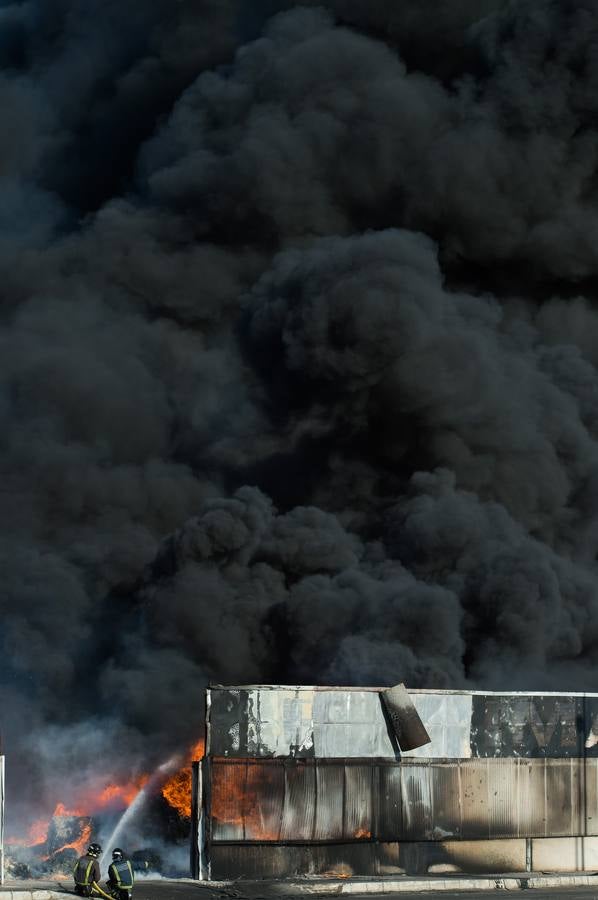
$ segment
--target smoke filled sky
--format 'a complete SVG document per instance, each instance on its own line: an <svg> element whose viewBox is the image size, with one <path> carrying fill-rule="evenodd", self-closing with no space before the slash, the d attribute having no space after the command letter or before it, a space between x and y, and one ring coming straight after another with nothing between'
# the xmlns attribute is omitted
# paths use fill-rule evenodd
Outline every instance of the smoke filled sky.
<svg viewBox="0 0 598 900"><path fill-rule="evenodd" d="M365 684L455 687L594 690L598 640L598 7L589 0L367 0L117 0L0 0L0 170L2 559L0 725L7 753L12 824L68 787L74 794L90 772L135 775L199 736L207 681Z"/></svg>

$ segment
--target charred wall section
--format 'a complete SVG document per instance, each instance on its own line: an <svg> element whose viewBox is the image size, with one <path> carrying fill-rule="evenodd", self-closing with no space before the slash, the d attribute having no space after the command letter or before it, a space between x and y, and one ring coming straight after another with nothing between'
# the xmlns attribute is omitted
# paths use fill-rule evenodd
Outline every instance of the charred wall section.
<svg viewBox="0 0 598 900"><path fill-rule="evenodd" d="M536 867L583 868L598 863L598 694L497 694L466 692L414 691L409 694L430 736L430 744L398 754L377 689L353 689L248 687L211 689L208 700L207 742L202 801L204 870L214 878L242 875L274 875L310 873L375 874L428 871L430 867L479 871L481 866L523 871Z"/></svg>

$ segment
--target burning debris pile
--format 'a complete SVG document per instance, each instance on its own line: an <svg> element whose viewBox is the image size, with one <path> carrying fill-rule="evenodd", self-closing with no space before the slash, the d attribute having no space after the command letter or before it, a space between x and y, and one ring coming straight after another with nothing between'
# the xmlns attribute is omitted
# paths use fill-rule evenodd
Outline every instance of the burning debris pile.
<svg viewBox="0 0 598 900"><path fill-rule="evenodd" d="M49 822L37 821L30 829L28 838L21 840L8 840L6 864L7 876L15 878L28 878L36 875L70 873L78 856L82 854L91 840L94 828L94 823L92 817L67 810L62 804L58 804Z"/></svg>
<svg viewBox="0 0 598 900"><path fill-rule="evenodd" d="M70 875L77 859L84 852L91 841L107 842L125 813L148 784L149 789L139 816L141 821L132 821L123 838L136 870L178 874L177 861L186 860L191 812L191 762L203 755L203 743L201 739L190 749L173 773L170 767L161 778L145 774L127 784L110 784L88 794L76 808L70 808L59 801L50 817L33 821L24 837L9 837L6 848L5 871L9 878ZM165 846L182 849L181 853L168 854L174 861L164 871L163 850Z"/></svg>

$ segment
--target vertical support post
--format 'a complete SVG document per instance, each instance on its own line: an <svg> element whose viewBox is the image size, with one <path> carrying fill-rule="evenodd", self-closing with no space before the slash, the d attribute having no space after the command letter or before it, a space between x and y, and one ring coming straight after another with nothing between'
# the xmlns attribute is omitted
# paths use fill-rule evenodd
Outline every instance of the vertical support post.
<svg viewBox="0 0 598 900"><path fill-rule="evenodd" d="M4 885L4 871L5 867L4 846L4 812L5 790L5 757L0 754L0 885Z"/></svg>
<svg viewBox="0 0 598 900"><path fill-rule="evenodd" d="M211 835L212 831L211 812L211 786L212 770L210 757L205 756L202 761L202 826L201 830L203 871L202 880L211 880Z"/></svg>
<svg viewBox="0 0 598 900"><path fill-rule="evenodd" d="M209 686L206 691L205 720L205 753L202 761L201 796L202 819L201 824L202 870L202 880L211 880L211 835L212 831L211 812L211 781L212 777L211 756L211 690Z"/></svg>
<svg viewBox="0 0 598 900"><path fill-rule="evenodd" d="M202 853L200 827L201 817L201 801L202 797L201 784L201 760L192 762L191 810L191 831L190 864L191 877L197 880L201 879L201 859Z"/></svg>
<svg viewBox="0 0 598 900"><path fill-rule="evenodd" d="M583 762L581 767L580 780L580 790L581 846L581 863L582 871L586 871L585 850L585 842L588 835L588 802L587 781L588 777L587 766L587 741L593 726L589 709L589 701L587 695L584 693L582 704L583 704L581 719L581 723L577 722L578 740L578 746L582 756Z"/></svg>

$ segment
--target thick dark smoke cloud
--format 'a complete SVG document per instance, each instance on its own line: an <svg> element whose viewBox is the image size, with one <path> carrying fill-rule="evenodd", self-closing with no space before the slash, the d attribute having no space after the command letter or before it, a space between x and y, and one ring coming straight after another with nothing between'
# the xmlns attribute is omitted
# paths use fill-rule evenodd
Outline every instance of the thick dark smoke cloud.
<svg viewBox="0 0 598 900"><path fill-rule="evenodd" d="M593 4L535 1L445 4L432 16L432 3L217 1L118 3L0 3L0 164L2 567L1 725L9 758L11 827L59 799L68 800L91 773L129 775L158 763L199 734L206 682L296 681L542 689L589 688L598 648L596 558L598 538L598 314L593 306L598 270L596 71L598 22Z"/></svg>

